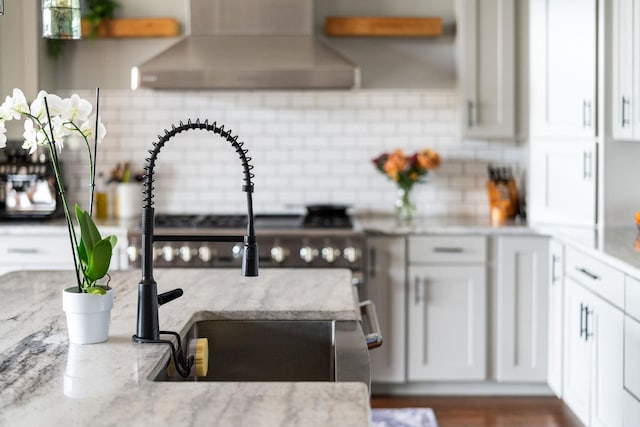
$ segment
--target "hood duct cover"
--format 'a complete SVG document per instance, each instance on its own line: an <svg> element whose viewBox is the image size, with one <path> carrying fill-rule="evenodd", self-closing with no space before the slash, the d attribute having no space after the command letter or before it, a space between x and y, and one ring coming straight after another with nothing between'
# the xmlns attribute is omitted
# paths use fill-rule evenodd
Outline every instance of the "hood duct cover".
<svg viewBox="0 0 640 427"><path fill-rule="evenodd" d="M191 0L190 34L166 50L132 70L132 86L159 89L326 89L353 88L359 86L359 68L312 36L312 0Z"/></svg>

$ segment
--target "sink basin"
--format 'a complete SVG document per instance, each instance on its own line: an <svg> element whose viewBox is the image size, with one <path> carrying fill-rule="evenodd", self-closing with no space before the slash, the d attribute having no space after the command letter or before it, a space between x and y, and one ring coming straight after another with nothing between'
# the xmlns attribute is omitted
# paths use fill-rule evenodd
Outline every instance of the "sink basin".
<svg viewBox="0 0 640 427"><path fill-rule="evenodd" d="M209 365L207 377L182 377L172 370L165 361L154 381L361 381L369 385L370 379L368 351L360 324L354 321L293 321L277 320L273 321L249 320L204 320L193 323L183 343L188 349L190 339L209 338Z"/></svg>

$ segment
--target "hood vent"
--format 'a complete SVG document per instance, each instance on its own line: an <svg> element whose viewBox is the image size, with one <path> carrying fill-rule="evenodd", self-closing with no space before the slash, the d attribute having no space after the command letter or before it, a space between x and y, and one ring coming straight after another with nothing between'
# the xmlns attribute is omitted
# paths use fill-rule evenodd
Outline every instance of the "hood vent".
<svg viewBox="0 0 640 427"><path fill-rule="evenodd" d="M166 50L132 70L132 88L142 87L158 89L338 89L359 87L359 68L313 37L313 0L191 0L190 34Z"/></svg>

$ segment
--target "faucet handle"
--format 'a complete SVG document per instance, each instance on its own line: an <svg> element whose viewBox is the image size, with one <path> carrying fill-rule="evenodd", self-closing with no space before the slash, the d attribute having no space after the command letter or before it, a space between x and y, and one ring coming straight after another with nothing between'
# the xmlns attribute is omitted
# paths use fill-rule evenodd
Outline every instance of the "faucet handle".
<svg viewBox="0 0 640 427"><path fill-rule="evenodd" d="M180 288L178 288L173 290L162 293L157 296L158 305L162 305L180 297L183 295L183 290Z"/></svg>

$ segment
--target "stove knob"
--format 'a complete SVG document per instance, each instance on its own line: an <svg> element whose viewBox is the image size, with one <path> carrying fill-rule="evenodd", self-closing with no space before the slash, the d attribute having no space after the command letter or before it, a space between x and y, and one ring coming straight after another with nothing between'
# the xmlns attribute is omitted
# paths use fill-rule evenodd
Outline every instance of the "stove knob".
<svg viewBox="0 0 640 427"><path fill-rule="evenodd" d="M232 247L232 257L237 260L242 258L243 247L241 244L237 244Z"/></svg>
<svg viewBox="0 0 640 427"><path fill-rule="evenodd" d="M321 251L322 257L327 263L331 264L335 262L336 258L340 256L340 250L329 246L328 247L324 247Z"/></svg>
<svg viewBox="0 0 640 427"><path fill-rule="evenodd" d="M190 247L188 246L181 246L179 250L180 258L185 262L190 262L192 258L192 251Z"/></svg>
<svg viewBox="0 0 640 427"><path fill-rule="evenodd" d="M163 254L163 249L161 248L153 248L152 253L152 257L154 261L160 256Z"/></svg>
<svg viewBox="0 0 640 427"><path fill-rule="evenodd" d="M172 247L170 246L166 246L162 247L161 252L163 257L166 262L172 262L174 258L174 251Z"/></svg>
<svg viewBox="0 0 640 427"><path fill-rule="evenodd" d="M129 261L133 263L134 262L137 260L138 256L138 248L134 246L128 246L126 250L126 252L128 256Z"/></svg>
<svg viewBox="0 0 640 427"><path fill-rule="evenodd" d="M198 255L200 259L201 260L206 263L210 261L213 257L213 252L211 248L207 246L201 246L198 250Z"/></svg>
<svg viewBox="0 0 640 427"><path fill-rule="evenodd" d="M315 258L318 254L318 250L313 248L309 246L306 246L301 248L299 252L300 258L306 262L307 263L311 263Z"/></svg>
<svg viewBox="0 0 640 427"><path fill-rule="evenodd" d="M281 246L275 246L273 247L272 247L270 252L271 256L271 259L275 262L279 264L283 262L287 258L288 254L289 254L287 249Z"/></svg>
<svg viewBox="0 0 640 427"><path fill-rule="evenodd" d="M346 260L350 263L352 264L356 262L359 258L359 254L357 249L353 247L346 247L343 251L343 255Z"/></svg>

